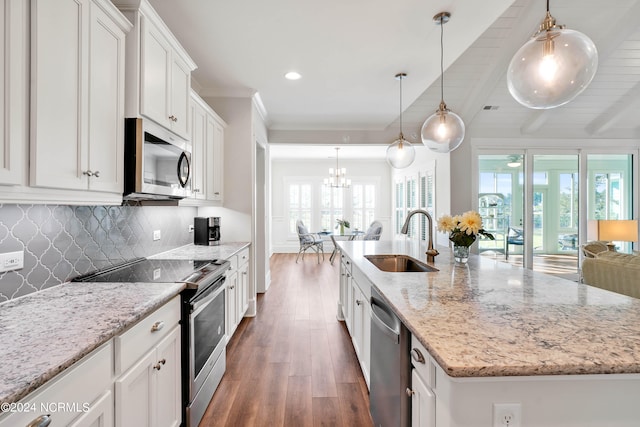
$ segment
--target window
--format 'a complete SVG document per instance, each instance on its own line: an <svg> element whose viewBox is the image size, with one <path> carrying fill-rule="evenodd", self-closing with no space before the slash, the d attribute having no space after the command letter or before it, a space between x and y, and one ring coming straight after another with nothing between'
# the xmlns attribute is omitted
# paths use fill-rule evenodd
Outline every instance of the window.
<svg viewBox="0 0 640 427"><path fill-rule="evenodd" d="M309 229L312 224L311 210L312 206L312 185L309 183L291 183L288 188L289 200L288 210L289 212L289 232L297 235L296 225L296 221L301 220Z"/></svg>
<svg viewBox="0 0 640 427"><path fill-rule="evenodd" d="M353 229L366 230L370 224L374 221L375 217L376 201L376 188L375 184L358 183L352 185L352 219L351 226Z"/></svg>
<svg viewBox="0 0 640 427"><path fill-rule="evenodd" d="M321 185L321 210L320 214L321 230L331 230L335 227L337 219L344 219L344 199L345 189L341 188L336 188L324 185ZM352 223L350 227L354 227Z"/></svg>

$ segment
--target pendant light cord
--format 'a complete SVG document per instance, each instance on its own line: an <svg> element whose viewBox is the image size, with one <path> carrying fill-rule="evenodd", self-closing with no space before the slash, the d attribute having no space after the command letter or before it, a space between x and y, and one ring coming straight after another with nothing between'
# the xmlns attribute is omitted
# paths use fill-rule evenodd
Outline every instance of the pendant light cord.
<svg viewBox="0 0 640 427"><path fill-rule="evenodd" d="M549 3L550 5L550 0L547 0L546 3L546 11L549 12L550 10Z"/></svg>
<svg viewBox="0 0 640 427"><path fill-rule="evenodd" d="M402 136L402 112L403 114L402 107L402 84L403 76L401 75L399 76L400 84L400 110L399 114L400 122L400 133Z"/></svg>
<svg viewBox="0 0 640 427"><path fill-rule="evenodd" d="M441 34L440 41L441 53L440 57L441 79L441 103L444 103L443 86L443 73L444 75L443 68L443 25L444 25L443 21L443 17L441 15L440 20Z"/></svg>

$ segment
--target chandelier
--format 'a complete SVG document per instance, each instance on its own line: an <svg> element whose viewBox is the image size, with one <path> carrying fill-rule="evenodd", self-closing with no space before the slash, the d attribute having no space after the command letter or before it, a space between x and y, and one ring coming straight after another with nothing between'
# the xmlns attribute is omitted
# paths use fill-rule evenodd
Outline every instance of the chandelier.
<svg viewBox="0 0 640 427"><path fill-rule="evenodd" d="M349 188L351 184L351 180L346 178L346 168L340 168L339 165L338 153L340 148L336 146L336 168L329 168L329 178L324 178L324 185L329 186L335 188Z"/></svg>

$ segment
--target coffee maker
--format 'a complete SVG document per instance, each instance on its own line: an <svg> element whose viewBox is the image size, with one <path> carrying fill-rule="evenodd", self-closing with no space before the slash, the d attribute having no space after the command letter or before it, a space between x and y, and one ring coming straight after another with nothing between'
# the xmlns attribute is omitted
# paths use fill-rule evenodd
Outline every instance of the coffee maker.
<svg viewBox="0 0 640 427"><path fill-rule="evenodd" d="M194 217L194 245L205 245L209 246L214 245L219 245L220 239L220 217Z"/></svg>

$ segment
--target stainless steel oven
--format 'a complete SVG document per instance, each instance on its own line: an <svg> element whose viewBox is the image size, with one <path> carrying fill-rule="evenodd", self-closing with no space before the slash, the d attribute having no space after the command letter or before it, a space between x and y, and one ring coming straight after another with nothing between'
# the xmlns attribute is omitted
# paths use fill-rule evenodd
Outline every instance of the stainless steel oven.
<svg viewBox="0 0 640 427"><path fill-rule="evenodd" d="M183 384L183 394L185 401L185 426L190 427L197 427L225 371L226 365L226 345L227 341L225 320L226 316L225 307L225 277L221 276L202 292L193 295L185 294L183 298L183 339L190 350L183 354L183 372L188 375Z"/></svg>
<svg viewBox="0 0 640 427"><path fill-rule="evenodd" d="M183 425L187 427L197 427L224 373L226 366L226 347L227 341L225 321L226 317L225 306L226 279L225 274L231 264L226 260L210 260L206 261L149 259L141 258L104 270L75 278L74 281L95 282L183 282L188 286L181 294L181 311L182 391Z"/></svg>

